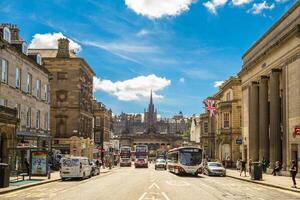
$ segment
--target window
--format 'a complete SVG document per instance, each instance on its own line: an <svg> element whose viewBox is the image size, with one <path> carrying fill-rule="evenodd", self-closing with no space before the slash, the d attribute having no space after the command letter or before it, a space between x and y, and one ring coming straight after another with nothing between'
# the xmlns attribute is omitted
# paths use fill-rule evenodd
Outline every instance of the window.
<svg viewBox="0 0 300 200"><path fill-rule="evenodd" d="M31 109L29 106L27 109L26 119L26 123L27 127L31 127Z"/></svg>
<svg viewBox="0 0 300 200"><path fill-rule="evenodd" d="M101 126L101 124L100 117L96 117L96 126Z"/></svg>
<svg viewBox="0 0 300 200"><path fill-rule="evenodd" d="M24 41L22 44L22 53L26 55L27 55L27 45Z"/></svg>
<svg viewBox="0 0 300 200"><path fill-rule="evenodd" d="M45 84L44 87L44 91L45 91L44 95L44 99L47 103L49 99L48 98L48 88L49 88L47 84Z"/></svg>
<svg viewBox="0 0 300 200"><path fill-rule="evenodd" d="M11 33L9 28L5 27L4 26L3 33L3 39L10 43L11 41Z"/></svg>
<svg viewBox="0 0 300 200"><path fill-rule="evenodd" d="M39 53L38 55L37 53L36 58L36 60L39 65L42 65L42 58Z"/></svg>
<svg viewBox="0 0 300 200"><path fill-rule="evenodd" d="M17 116L20 120L21 112L21 104L16 104L17 114Z"/></svg>
<svg viewBox="0 0 300 200"><path fill-rule="evenodd" d="M39 129L40 127L40 112L41 111L37 110L36 115L36 128Z"/></svg>
<svg viewBox="0 0 300 200"><path fill-rule="evenodd" d="M49 117L48 113L45 113L44 120L44 126L45 130L48 130L49 128Z"/></svg>
<svg viewBox="0 0 300 200"><path fill-rule="evenodd" d="M204 122L203 127L204 125L204 133L208 133L208 122Z"/></svg>
<svg viewBox="0 0 300 200"><path fill-rule="evenodd" d="M7 99L1 99L0 97L0 104L1 106L5 106L6 108L7 104Z"/></svg>
<svg viewBox="0 0 300 200"><path fill-rule="evenodd" d="M226 94L226 101L230 101L231 99L231 94L232 93L228 92Z"/></svg>
<svg viewBox="0 0 300 200"><path fill-rule="evenodd" d="M16 88L20 89L21 87L21 72L20 68L16 67Z"/></svg>
<svg viewBox="0 0 300 200"><path fill-rule="evenodd" d="M41 98L41 80L37 80L36 83L36 96L39 98Z"/></svg>
<svg viewBox="0 0 300 200"><path fill-rule="evenodd" d="M31 94L32 92L32 76L29 72L27 75L27 93Z"/></svg>
<svg viewBox="0 0 300 200"><path fill-rule="evenodd" d="M69 74L66 72L58 72L57 75L57 79L60 80L65 80L69 77L67 75Z"/></svg>
<svg viewBox="0 0 300 200"><path fill-rule="evenodd" d="M229 128L229 127L230 119L229 121L230 117L230 114L228 113L223 113L223 128Z"/></svg>
<svg viewBox="0 0 300 200"><path fill-rule="evenodd" d="M6 83L8 83L8 61L4 59L2 59L0 60L1 62L1 82Z"/></svg>

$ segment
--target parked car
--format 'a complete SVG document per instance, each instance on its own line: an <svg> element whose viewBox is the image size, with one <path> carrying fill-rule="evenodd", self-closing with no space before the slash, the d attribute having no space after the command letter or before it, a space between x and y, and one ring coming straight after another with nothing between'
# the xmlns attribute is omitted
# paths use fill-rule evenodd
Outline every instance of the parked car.
<svg viewBox="0 0 300 200"><path fill-rule="evenodd" d="M98 165L94 162L92 162L94 161L90 162L91 170L91 175L94 176L101 174L100 173L100 165Z"/></svg>
<svg viewBox="0 0 300 200"><path fill-rule="evenodd" d="M62 180L64 180L68 178L79 178L83 179L86 178L91 177L91 167L90 165L87 157L63 157L61 160L61 164L60 175Z"/></svg>
<svg viewBox="0 0 300 200"><path fill-rule="evenodd" d="M155 162L155 170L160 169L158 168L166 170L167 168L167 164L165 159L157 159Z"/></svg>
<svg viewBox="0 0 300 200"><path fill-rule="evenodd" d="M226 171L222 164L219 162L207 162L206 166L205 164L204 167L204 174L208 175L209 176L215 175L216 176L226 176Z"/></svg>

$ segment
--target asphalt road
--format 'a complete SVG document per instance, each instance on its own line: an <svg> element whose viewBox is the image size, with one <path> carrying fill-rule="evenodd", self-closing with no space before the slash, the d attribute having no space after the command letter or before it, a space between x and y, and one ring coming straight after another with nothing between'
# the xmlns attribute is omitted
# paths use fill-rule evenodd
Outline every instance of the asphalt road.
<svg viewBox="0 0 300 200"><path fill-rule="evenodd" d="M237 180L227 177L209 177L202 175L198 177L181 176L177 176L166 171L156 171L155 171L152 165L149 169L141 169L127 168L115 169L111 172L82 181L78 180L62 181L55 182L23 190L10 193L0 196L0 200L32 200L39 199L72 200L160 200L224 200L233 200L237 199L242 200L260 200L281 199L285 200L300 199L300 194L267 187Z"/></svg>

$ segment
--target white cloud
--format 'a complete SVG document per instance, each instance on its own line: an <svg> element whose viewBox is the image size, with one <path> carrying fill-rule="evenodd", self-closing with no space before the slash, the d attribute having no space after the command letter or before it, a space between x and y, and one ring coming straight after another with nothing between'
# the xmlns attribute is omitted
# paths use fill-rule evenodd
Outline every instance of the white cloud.
<svg viewBox="0 0 300 200"><path fill-rule="evenodd" d="M185 82L185 78L181 77L179 80L180 83L184 83Z"/></svg>
<svg viewBox="0 0 300 200"><path fill-rule="evenodd" d="M224 82L225 81L215 81L214 83L214 87L217 88L221 86Z"/></svg>
<svg viewBox="0 0 300 200"><path fill-rule="evenodd" d="M68 38L61 33L61 32L57 33L53 33L39 34L35 34L29 46L29 48L42 49L57 49L58 47L58 42L57 40L61 38ZM77 53L81 51L82 49L80 45L69 38L67 39L69 39L70 43L70 45L69 43L70 50L74 50Z"/></svg>
<svg viewBox="0 0 300 200"><path fill-rule="evenodd" d="M210 12L214 14L217 14L217 8L224 6L227 2L229 0L210 0L212 1L208 1L202 4L210 11L208 12Z"/></svg>
<svg viewBox="0 0 300 200"><path fill-rule="evenodd" d="M138 37L142 37L150 34L150 31L146 30L147 29L143 29L141 30L136 34Z"/></svg>
<svg viewBox="0 0 300 200"><path fill-rule="evenodd" d="M252 0L232 0L233 5L235 6L239 6L250 3Z"/></svg>
<svg viewBox="0 0 300 200"><path fill-rule="evenodd" d="M271 10L275 8L275 4L273 3L270 5L268 5L266 1L261 2L263 3L254 3L252 8L248 10L248 13L251 13L256 15L260 14L265 10Z"/></svg>
<svg viewBox="0 0 300 200"><path fill-rule="evenodd" d="M112 82L111 80L107 80L95 77L94 78L94 91L103 91L112 95L116 96L119 100L124 101L130 101L134 100L136 101L149 96L151 89L153 92L153 98L160 99L164 97L156 93L163 89L171 84L171 81L163 77L157 77L156 75L152 74L147 76L139 76L128 80Z"/></svg>
<svg viewBox="0 0 300 200"><path fill-rule="evenodd" d="M196 0L125 0L125 2L126 6L133 10L138 14L145 16L151 19L160 18L166 16L175 16L179 15L183 12L189 10L189 6Z"/></svg>

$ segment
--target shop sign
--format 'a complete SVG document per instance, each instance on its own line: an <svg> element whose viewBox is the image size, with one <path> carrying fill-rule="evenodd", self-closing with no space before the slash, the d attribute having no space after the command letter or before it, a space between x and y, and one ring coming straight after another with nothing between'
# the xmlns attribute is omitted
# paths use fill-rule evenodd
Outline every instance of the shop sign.
<svg viewBox="0 0 300 200"><path fill-rule="evenodd" d="M48 164L47 166L48 152L46 151L31 151L31 175L34 176L47 176L48 172Z"/></svg>
<svg viewBox="0 0 300 200"><path fill-rule="evenodd" d="M300 135L300 126L296 126L294 130L295 135Z"/></svg>
<svg viewBox="0 0 300 200"><path fill-rule="evenodd" d="M236 144L241 145L242 143L242 139L236 139Z"/></svg>

